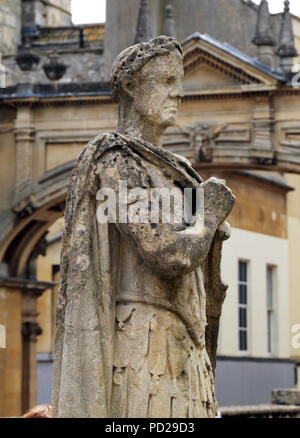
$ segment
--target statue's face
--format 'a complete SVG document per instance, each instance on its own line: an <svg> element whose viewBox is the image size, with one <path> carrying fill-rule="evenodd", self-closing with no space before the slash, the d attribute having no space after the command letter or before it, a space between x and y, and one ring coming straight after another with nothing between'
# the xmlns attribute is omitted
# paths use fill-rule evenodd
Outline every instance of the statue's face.
<svg viewBox="0 0 300 438"><path fill-rule="evenodd" d="M158 56L152 59L143 67L138 76L130 93L133 99L133 104L140 117L148 123L161 126L166 128L176 123L176 119L180 103L183 96L183 91L181 82L184 76L183 59L177 50L176 50L167 55Z"/></svg>

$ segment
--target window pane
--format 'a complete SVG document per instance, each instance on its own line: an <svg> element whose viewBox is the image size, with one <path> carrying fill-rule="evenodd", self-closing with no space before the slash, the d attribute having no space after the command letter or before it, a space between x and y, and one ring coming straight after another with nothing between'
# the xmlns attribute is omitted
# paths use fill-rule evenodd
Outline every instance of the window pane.
<svg viewBox="0 0 300 438"><path fill-rule="evenodd" d="M239 351L247 351L247 310L248 292L247 277L247 273L248 263L243 261L239 261L238 265L239 275L239 298L238 296L239 304Z"/></svg>
<svg viewBox="0 0 300 438"><path fill-rule="evenodd" d="M239 333L239 350L244 351L248 350L247 349L247 332L243 330L240 330Z"/></svg>
<svg viewBox="0 0 300 438"><path fill-rule="evenodd" d="M274 312L275 290L275 286L276 288L275 282L276 278L275 276L276 270L276 266L267 266L267 342L268 353L274 353L275 348L274 339Z"/></svg>
<svg viewBox="0 0 300 438"><path fill-rule="evenodd" d="M239 327L242 328L247 328L247 309L245 308L240 308L239 311Z"/></svg>
<svg viewBox="0 0 300 438"><path fill-rule="evenodd" d="M267 275L268 283L272 289L273 283L272 285L273 281L273 267L269 266L267 268Z"/></svg>
<svg viewBox="0 0 300 438"><path fill-rule="evenodd" d="M267 305L268 309L272 309L273 307L273 291L274 285L273 283L274 271L273 267L269 267L271 266L267 267Z"/></svg>
<svg viewBox="0 0 300 438"><path fill-rule="evenodd" d="M239 264L239 281L247 282L247 263L245 262L240 261Z"/></svg>
<svg viewBox="0 0 300 438"><path fill-rule="evenodd" d="M269 353L273 353L273 312L268 312L268 351Z"/></svg>
<svg viewBox="0 0 300 438"><path fill-rule="evenodd" d="M247 286L242 284L240 284L239 287L239 303L242 304L246 305L247 303Z"/></svg>

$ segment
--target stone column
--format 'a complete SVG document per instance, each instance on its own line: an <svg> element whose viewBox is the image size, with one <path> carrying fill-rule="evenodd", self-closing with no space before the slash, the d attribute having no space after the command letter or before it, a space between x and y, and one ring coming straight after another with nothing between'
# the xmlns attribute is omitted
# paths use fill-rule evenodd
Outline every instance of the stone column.
<svg viewBox="0 0 300 438"><path fill-rule="evenodd" d="M4 325L0 324L0 348L5 348L6 346L6 330Z"/></svg>
<svg viewBox="0 0 300 438"><path fill-rule="evenodd" d="M0 321L6 328L6 348L0 349L0 417L6 417L19 416L26 410L36 405L36 376L37 372L36 349L36 337L41 331L37 323L37 319L38 313L36 309L37 299L45 290L54 287L56 283L41 282L34 280L30 280L0 276Z"/></svg>
<svg viewBox="0 0 300 438"><path fill-rule="evenodd" d="M19 204L25 201L26 197L31 194L33 182L33 150L35 139L35 132L32 117L32 113L30 107L23 107L18 109L17 118L15 124L15 133L16 155L16 176L15 199L15 204Z"/></svg>
<svg viewBox="0 0 300 438"><path fill-rule="evenodd" d="M257 98L252 120L253 130L253 147L252 145L254 159L261 164L272 164L275 154L275 150L273 137L274 133L274 112L272 108L268 97Z"/></svg>
<svg viewBox="0 0 300 438"><path fill-rule="evenodd" d="M258 46L257 56L260 61L261 62L266 65L273 69L275 64L274 53L274 47L272 46L264 45L260 45L262 46Z"/></svg>
<svg viewBox="0 0 300 438"><path fill-rule="evenodd" d="M23 290L23 301L22 324L22 353L23 361L22 384L22 412L25 412L36 405L37 379L37 363L36 365L37 350L36 346L37 342L37 336L42 334L42 330L36 320L38 315L36 302L38 297L44 292L37 289Z"/></svg>

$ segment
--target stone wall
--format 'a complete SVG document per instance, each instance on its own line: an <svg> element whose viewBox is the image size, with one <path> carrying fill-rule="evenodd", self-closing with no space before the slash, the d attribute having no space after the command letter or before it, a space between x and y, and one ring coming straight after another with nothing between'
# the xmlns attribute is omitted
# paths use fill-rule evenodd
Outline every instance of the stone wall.
<svg viewBox="0 0 300 438"><path fill-rule="evenodd" d="M69 66L65 75L60 81L60 83L79 82L100 82L103 78L103 61L102 50L89 50L79 49L77 50L67 50L58 52L61 56L62 61ZM7 87L19 83L50 83L49 79L45 75L42 65L49 62L47 54L42 54L38 68L35 72L25 72L21 71L16 63L14 56L3 57L3 61L2 61L6 68L6 79Z"/></svg>
<svg viewBox="0 0 300 438"><path fill-rule="evenodd" d="M30 26L36 24L46 26L71 26L71 17L70 12L71 8L71 0L52 0L50 3L59 7L57 8L47 5L41 1L34 2L34 6L32 6L31 2L22 2L22 0L0 0L0 54L8 55L9 54L16 54L17 46L21 41L21 26Z"/></svg>
<svg viewBox="0 0 300 438"><path fill-rule="evenodd" d="M257 19L257 6L250 0L150 0L151 16L154 37L161 34L163 29L164 13L165 4L173 4L176 24L177 39L181 41L193 33L198 32L202 34L206 33L218 40L229 44L252 57L257 57L257 47L251 42L255 34ZM135 37L138 11L139 7L139 0L127 0L123 2L116 0L110 0L107 4L107 14L105 48L106 70L108 76L113 61L120 51L133 43ZM281 25L281 13L272 15L272 25L275 38L279 40ZM294 28L297 20L294 18Z"/></svg>
<svg viewBox="0 0 300 438"><path fill-rule="evenodd" d="M53 7L45 6L46 9L45 14L45 21L44 26L51 26L49 27L56 26L70 26L71 24L71 15L69 14L64 13L61 9L58 9ZM51 3L58 6L63 9L70 12L71 10L71 0L51 0Z"/></svg>
<svg viewBox="0 0 300 438"><path fill-rule="evenodd" d="M17 46L20 41L21 17L21 0L0 0L0 54L6 54L15 53Z"/></svg>
<svg viewBox="0 0 300 438"><path fill-rule="evenodd" d="M67 26L71 25L71 16L70 12L71 8L71 0L56 0L46 1L40 0L36 1L27 1L29 0L22 2L22 14L23 26L32 26L36 25L43 26Z"/></svg>
<svg viewBox="0 0 300 438"><path fill-rule="evenodd" d="M1 189L0 210L0 220L1 224L0 235L0 241L3 237L13 225L14 215L11 209L14 196L14 191L16 179L16 172L15 165L16 161L15 148L15 140L13 131L16 113L13 109L0 109L0 153L1 157L0 164L0 185ZM2 320L1 323L5 324Z"/></svg>
<svg viewBox="0 0 300 438"><path fill-rule="evenodd" d="M251 56L255 56L256 52L256 48L251 42L255 32L257 17L257 8L250 2L243 0L200 0L151 0L150 3L153 32L154 36L161 34L163 29L164 9L166 4L173 4L176 23L177 40L181 41L194 32L207 33L222 42L226 41L235 47ZM126 2L121 2L118 0L110 0L107 4L107 17L106 26L105 53L107 69L107 74L109 74L110 68L114 59L120 51L133 43L136 31L137 17L139 6L139 0L126 0Z"/></svg>
<svg viewBox="0 0 300 438"><path fill-rule="evenodd" d="M22 357L21 326L22 296L20 291L3 287L0 286L0 320L6 327L6 349L0 349L0 417L20 416L21 412L21 391L20 393L22 374Z"/></svg>
<svg viewBox="0 0 300 438"><path fill-rule="evenodd" d="M256 8L240 0L200 0L190 0L186 1L178 0L168 0L168 3L173 4L176 20L176 25L177 37L180 40L185 38L190 34L194 32L207 33L222 42L227 42L235 47L251 56L255 56L256 52L256 48L251 42L255 32L257 16Z"/></svg>

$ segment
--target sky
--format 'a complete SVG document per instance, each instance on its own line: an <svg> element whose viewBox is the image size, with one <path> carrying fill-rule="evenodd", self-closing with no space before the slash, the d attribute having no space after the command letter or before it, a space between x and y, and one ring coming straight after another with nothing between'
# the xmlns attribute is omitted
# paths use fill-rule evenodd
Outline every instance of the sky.
<svg viewBox="0 0 300 438"><path fill-rule="evenodd" d="M284 0L268 0L270 12L272 13L276 13L281 12L284 10ZM295 15L300 16L300 0L290 0L290 6L291 12ZM261 0L253 0L255 3L259 4Z"/></svg>
<svg viewBox="0 0 300 438"><path fill-rule="evenodd" d="M106 15L106 0L72 0L72 15L74 24L95 23L104 22ZM277 13L283 11L284 0L268 0L271 13ZM290 0L291 10L292 13L300 17L300 0ZM260 0L252 0L259 5Z"/></svg>
<svg viewBox="0 0 300 438"><path fill-rule="evenodd" d="M71 5L72 19L74 24L78 24L95 23L104 22L106 15L106 0L72 0Z"/></svg>

